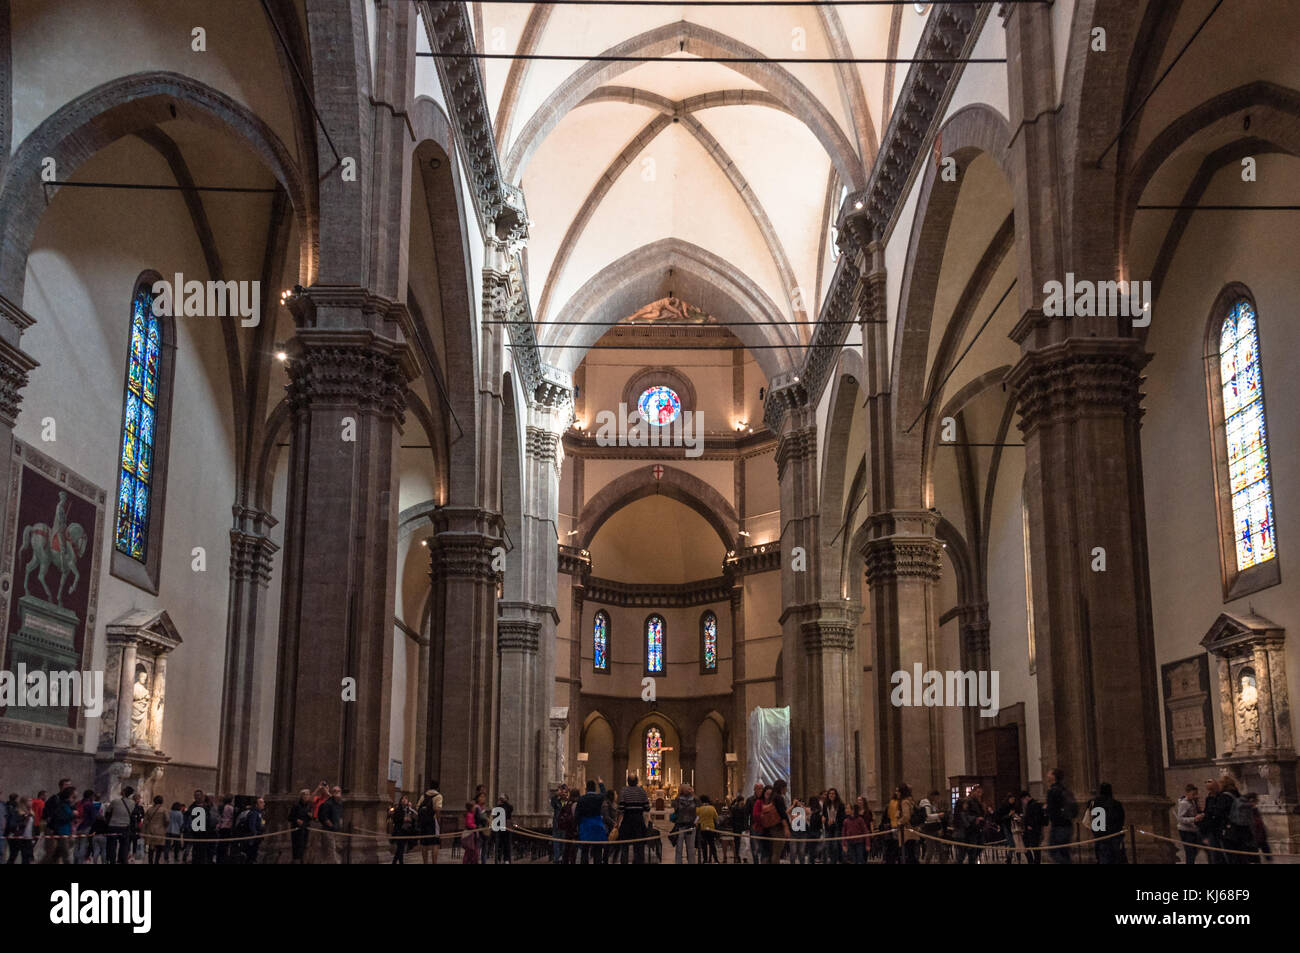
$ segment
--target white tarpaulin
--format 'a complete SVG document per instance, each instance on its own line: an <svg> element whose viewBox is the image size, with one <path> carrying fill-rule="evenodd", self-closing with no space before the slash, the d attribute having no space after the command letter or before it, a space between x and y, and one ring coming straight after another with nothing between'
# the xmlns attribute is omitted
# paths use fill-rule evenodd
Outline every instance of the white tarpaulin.
<svg viewBox="0 0 1300 953"><path fill-rule="evenodd" d="M766 708L757 707L750 712L748 726L748 754L746 768L746 785L741 793L748 794L758 781L771 785L777 779L790 780L790 707Z"/></svg>

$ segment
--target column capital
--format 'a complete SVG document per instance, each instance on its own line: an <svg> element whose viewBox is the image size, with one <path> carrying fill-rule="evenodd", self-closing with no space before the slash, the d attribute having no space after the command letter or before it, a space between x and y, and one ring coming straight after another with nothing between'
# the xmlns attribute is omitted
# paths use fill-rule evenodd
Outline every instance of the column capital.
<svg viewBox="0 0 1300 953"><path fill-rule="evenodd" d="M10 428L15 425L22 401L22 391L28 382L30 371L39 366L37 362L16 346L0 338L0 421Z"/></svg>
<svg viewBox="0 0 1300 953"><path fill-rule="evenodd" d="M805 654L810 655L822 654L827 651L851 651L855 645L856 625L848 621L819 619L801 624L801 632Z"/></svg>
<svg viewBox="0 0 1300 953"><path fill-rule="evenodd" d="M529 654L537 654L540 640L541 623L533 620L517 618L499 619L497 625L497 637L498 653L517 652Z"/></svg>
<svg viewBox="0 0 1300 953"><path fill-rule="evenodd" d="M902 578L917 578L936 581L941 577L941 544L935 537L904 535L891 535L868 540L863 549L866 566L866 578L869 585L875 585Z"/></svg>
<svg viewBox="0 0 1300 953"><path fill-rule="evenodd" d="M1136 338L1071 338L1043 348L1026 352L1008 377L1007 382L1016 394L1020 418L1018 427L1026 436L1040 427L1086 416L1141 417L1141 370L1151 358Z"/></svg>
<svg viewBox="0 0 1300 953"><path fill-rule="evenodd" d="M230 572L232 580L253 580L265 589L271 580L273 557L280 547L264 535L233 528L230 532L231 548Z"/></svg>
<svg viewBox="0 0 1300 953"><path fill-rule="evenodd" d="M348 329L301 329L286 347L289 355L286 368L289 377L288 396L291 409L297 414L309 407L324 405L341 405L392 417L400 422L404 416L407 384L415 376L416 364L405 341L382 336L366 328Z"/></svg>
<svg viewBox="0 0 1300 953"><path fill-rule="evenodd" d="M815 423L806 426L784 431L779 437L775 456L778 470L778 480L783 479L788 463L795 461L804 461L815 458L817 443L817 433Z"/></svg>
<svg viewBox="0 0 1300 953"><path fill-rule="evenodd" d="M990 647L990 622L987 602L962 605L958 607L959 627L962 641L967 651L981 658L986 657Z"/></svg>

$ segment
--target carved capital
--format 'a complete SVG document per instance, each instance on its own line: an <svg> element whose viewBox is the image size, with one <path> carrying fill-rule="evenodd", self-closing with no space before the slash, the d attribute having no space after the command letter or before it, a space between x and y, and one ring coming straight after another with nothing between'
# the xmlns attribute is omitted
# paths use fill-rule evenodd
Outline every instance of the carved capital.
<svg viewBox="0 0 1300 953"><path fill-rule="evenodd" d="M271 580L273 557L280 547L264 535L233 529L230 531L231 547L231 562L230 569L231 579L235 581L254 581L265 589Z"/></svg>
<svg viewBox="0 0 1300 953"><path fill-rule="evenodd" d="M792 462L803 462L815 459L817 439L816 426L809 426L787 432L781 435L778 441L776 453L776 462L778 470L778 480L784 479L787 465Z"/></svg>
<svg viewBox="0 0 1300 953"><path fill-rule="evenodd" d="M1006 381L1015 390L1019 413L1019 429L1027 436L1041 427L1083 417L1116 416L1141 417L1141 371L1150 358L1135 339L1089 339L1068 339L1042 349L1027 352Z"/></svg>
<svg viewBox="0 0 1300 953"><path fill-rule="evenodd" d="M407 349L403 343L381 337L368 330L344 331L303 330L290 343L287 370L289 376L288 401L294 414L323 405L337 405L393 418L400 424L404 415L407 384L413 368L408 362Z"/></svg>
<svg viewBox="0 0 1300 953"><path fill-rule="evenodd" d="M526 454L531 457L548 462L553 465L557 463L559 456L560 437L556 434L541 428L529 426L526 430Z"/></svg>
<svg viewBox="0 0 1300 953"><path fill-rule="evenodd" d="M865 547L866 576L868 584L873 586L908 578L937 581L941 574L941 546L935 538L890 536L870 540Z"/></svg>
<svg viewBox="0 0 1300 953"><path fill-rule="evenodd" d="M528 654L537 654L539 645L541 626L537 621L518 619L498 620L498 652L502 654L509 652L516 652Z"/></svg>
<svg viewBox="0 0 1300 953"><path fill-rule="evenodd" d="M849 622L839 621L817 620L801 624L804 652L809 655L821 654L828 651L849 651L853 649L855 641L855 626Z"/></svg>
<svg viewBox="0 0 1300 953"><path fill-rule="evenodd" d="M469 578L483 582L496 582L498 574L493 567L493 550L501 545L498 539L473 533L443 532L428 539L433 578Z"/></svg>
<svg viewBox="0 0 1300 953"><path fill-rule="evenodd" d="M0 421L11 428L15 425L22 399L22 391L29 379L29 372L39 364L18 348L0 339Z"/></svg>

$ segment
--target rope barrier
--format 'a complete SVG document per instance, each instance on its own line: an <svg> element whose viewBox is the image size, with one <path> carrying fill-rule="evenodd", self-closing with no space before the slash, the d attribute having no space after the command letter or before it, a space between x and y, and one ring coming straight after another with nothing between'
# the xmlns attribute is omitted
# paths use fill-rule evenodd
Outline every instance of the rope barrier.
<svg viewBox="0 0 1300 953"><path fill-rule="evenodd" d="M1195 847L1209 851L1217 851L1223 853L1254 857L1266 856L1271 857L1300 857L1300 853L1272 853L1264 854L1259 850L1250 851L1219 847L1214 847L1199 841ZM1179 846L1187 846L1184 841L1174 839L1138 828L1136 833Z"/></svg>

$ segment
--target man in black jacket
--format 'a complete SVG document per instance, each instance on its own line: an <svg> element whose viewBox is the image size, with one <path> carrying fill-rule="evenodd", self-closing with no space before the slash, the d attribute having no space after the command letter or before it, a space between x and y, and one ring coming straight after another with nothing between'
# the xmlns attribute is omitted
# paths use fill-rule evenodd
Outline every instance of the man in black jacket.
<svg viewBox="0 0 1300 953"><path fill-rule="evenodd" d="M605 787L602 780L597 786L597 781L588 779L586 783L586 791L577 801L574 811L580 838L584 841L580 848L579 864L602 863L603 848L597 842L596 833L604 834L605 830L602 815L605 798Z"/></svg>
<svg viewBox="0 0 1300 953"><path fill-rule="evenodd" d="M1036 848L1041 846L1043 830L1047 822L1046 813L1042 805L1033 798L1028 791L1021 791L1020 796L1023 841L1026 848ZM1040 864L1042 851L1038 850L1026 850L1029 864Z"/></svg>
<svg viewBox="0 0 1300 953"><path fill-rule="evenodd" d="M1074 821L1078 812L1077 804L1073 795L1065 785L1065 772L1058 768L1048 772L1046 780L1049 785L1046 807L1049 830L1049 843L1055 848L1049 851L1055 863L1068 864L1072 862L1068 847L1062 846L1070 843L1072 837Z"/></svg>
<svg viewBox="0 0 1300 953"><path fill-rule="evenodd" d="M1207 779L1205 804L1203 813L1196 815L1195 820L1209 850L1206 851L1212 864L1222 864L1227 862L1225 854L1221 850L1224 846L1223 835L1228 822L1228 817L1233 803L1231 795L1224 793L1216 779Z"/></svg>
<svg viewBox="0 0 1300 953"><path fill-rule="evenodd" d="M1087 821L1095 839L1094 849L1098 864L1115 864L1124 863L1126 859L1122 837L1109 836L1123 831L1125 816L1122 804L1114 798L1111 784L1102 782L1099 787L1099 795L1088 804Z"/></svg>

